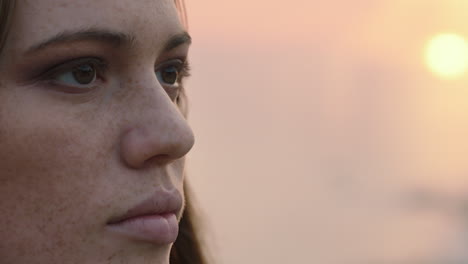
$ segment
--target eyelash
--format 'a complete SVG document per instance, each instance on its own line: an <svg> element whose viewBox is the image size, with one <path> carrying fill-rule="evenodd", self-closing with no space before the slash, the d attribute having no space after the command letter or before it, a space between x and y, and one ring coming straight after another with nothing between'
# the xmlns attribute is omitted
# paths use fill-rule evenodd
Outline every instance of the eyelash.
<svg viewBox="0 0 468 264"><path fill-rule="evenodd" d="M184 60L183 61L182 66L180 70L181 70L181 83L183 83L182 81L186 78L190 77L191 75L191 67L187 59L186 59Z"/></svg>

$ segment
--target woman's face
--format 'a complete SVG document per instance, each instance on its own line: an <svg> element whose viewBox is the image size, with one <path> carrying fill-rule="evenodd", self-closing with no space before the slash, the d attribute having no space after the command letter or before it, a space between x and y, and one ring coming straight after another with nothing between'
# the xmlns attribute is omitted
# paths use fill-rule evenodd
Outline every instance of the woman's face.
<svg viewBox="0 0 468 264"><path fill-rule="evenodd" d="M108 224L147 199L157 198L148 204L161 211L169 202L179 221L182 211L184 156L194 145L193 134L177 104L179 91L190 40L179 20L173 0L40 0L19 0L17 4L9 37L0 58L0 263L168 263L169 254L174 238L174 229L167 215L154 222L116 226ZM154 229L154 234L137 234L146 225Z"/></svg>

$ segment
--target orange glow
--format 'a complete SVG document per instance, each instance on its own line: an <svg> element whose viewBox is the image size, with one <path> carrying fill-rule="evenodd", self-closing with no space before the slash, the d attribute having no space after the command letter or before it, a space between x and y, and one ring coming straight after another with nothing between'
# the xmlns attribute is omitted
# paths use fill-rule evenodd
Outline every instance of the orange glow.
<svg viewBox="0 0 468 264"><path fill-rule="evenodd" d="M426 63L430 70L442 78L451 79L458 78L466 72L468 65L468 47L464 38L456 34L439 34L431 39L428 43L425 51Z"/></svg>
<svg viewBox="0 0 468 264"><path fill-rule="evenodd" d="M461 205L468 192L468 83L464 66L438 68L458 44L451 42L426 54L428 39L438 32L456 32L458 36L468 36L468 1L454 0L419 0L299 1L200 0L187 1L191 33L194 38L191 57L193 72L187 88L191 101L190 118L197 136L197 143L189 159L188 178L193 181L214 231L219 237L217 243L223 264L244 263L322 263L326 264L359 263L468 263L467 245L456 241L467 241L466 219L462 219ZM421 188L437 198L436 204L421 211L406 209L405 198ZM449 64L464 65L463 47ZM436 69L430 71L426 58L434 55L439 58L429 64ZM457 71L459 75L451 81L445 80ZM459 257L456 262L443 256ZM463 249L458 253L454 252L457 246Z"/></svg>

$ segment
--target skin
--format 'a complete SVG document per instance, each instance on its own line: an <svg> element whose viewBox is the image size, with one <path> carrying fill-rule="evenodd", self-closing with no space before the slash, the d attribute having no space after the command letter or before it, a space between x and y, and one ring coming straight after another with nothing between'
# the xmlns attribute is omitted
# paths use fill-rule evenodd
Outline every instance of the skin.
<svg viewBox="0 0 468 264"><path fill-rule="evenodd" d="M9 37L0 59L0 263L168 263L171 244L154 244L116 236L104 227L110 218L122 214L158 190L165 189L176 189L183 195L184 157L194 145L194 136L174 98L174 92L158 79L154 68L169 60L187 56L189 44L183 44L168 52L162 49L169 37L184 31L172 0L80 0L49 0L33 1L19 0ZM90 56L102 58L108 64L107 68L92 85L93 89L84 92L61 81L62 75L36 78L38 72L47 71L50 64L56 65L71 59ZM61 32L89 28L99 28L133 35L135 41L130 45L112 45L96 40L77 41L42 49L32 53L25 52L31 47Z"/></svg>

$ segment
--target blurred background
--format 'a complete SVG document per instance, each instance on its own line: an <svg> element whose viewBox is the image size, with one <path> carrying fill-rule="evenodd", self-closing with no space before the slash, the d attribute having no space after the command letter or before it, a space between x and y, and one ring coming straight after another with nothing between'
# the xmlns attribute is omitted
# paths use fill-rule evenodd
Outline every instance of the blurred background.
<svg viewBox="0 0 468 264"><path fill-rule="evenodd" d="M187 85L190 102L190 122L196 135L196 144L188 158L188 171L204 220L206 238L217 263L229 264L288 263L361 264L468 264L468 97L468 77L465 72L468 62L468 0L299 0L293 1L263 0L187 0L191 35L194 39L191 51L192 76Z"/></svg>

